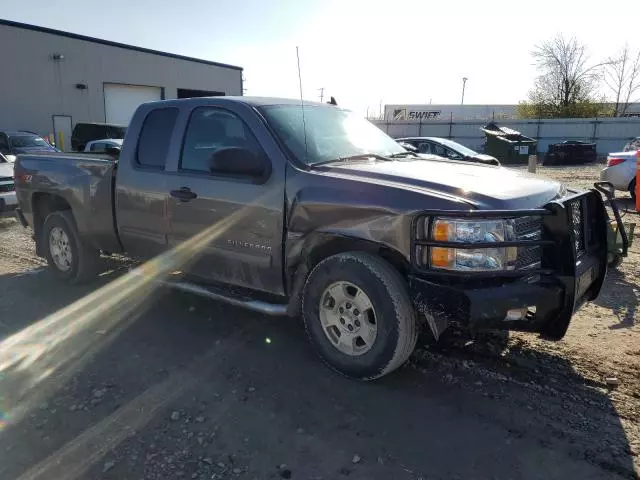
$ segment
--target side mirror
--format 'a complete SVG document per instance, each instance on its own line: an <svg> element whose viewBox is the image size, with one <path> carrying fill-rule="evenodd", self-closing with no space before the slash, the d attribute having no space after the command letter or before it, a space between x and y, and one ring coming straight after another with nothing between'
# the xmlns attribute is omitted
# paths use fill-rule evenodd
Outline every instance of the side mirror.
<svg viewBox="0 0 640 480"><path fill-rule="evenodd" d="M115 157L119 157L121 151L121 147L111 145L106 147L105 152L107 154Z"/></svg>
<svg viewBox="0 0 640 480"><path fill-rule="evenodd" d="M239 147L225 147L214 152L211 156L209 166L211 172L218 173L244 176L248 176L256 178L266 177L270 172L271 165L267 158L261 155L257 155L245 148Z"/></svg>

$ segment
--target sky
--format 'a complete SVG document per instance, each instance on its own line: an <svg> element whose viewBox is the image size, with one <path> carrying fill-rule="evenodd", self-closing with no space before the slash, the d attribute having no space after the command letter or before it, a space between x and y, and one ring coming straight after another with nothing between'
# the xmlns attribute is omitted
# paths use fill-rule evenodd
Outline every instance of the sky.
<svg viewBox="0 0 640 480"><path fill-rule="evenodd" d="M300 97L296 53L299 46L303 98L317 101L323 87L326 100L333 95L339 104L362 113L376 114L385 103L413 103L458 104L461 100L462 78L467 77L465 104L512 104L525 99L537 75L531 56L534 46L560 32L577 38L586 45L594 63L614 54L627 42L633 47L640 48L640 28L635 20L640 12L638 0L608 0L606 4L569 0L490 1L422 0L117 0L23 0L12 2L4 0L0 14L2 18L159 50L241 66L244 70L246 95Z"/></svg>

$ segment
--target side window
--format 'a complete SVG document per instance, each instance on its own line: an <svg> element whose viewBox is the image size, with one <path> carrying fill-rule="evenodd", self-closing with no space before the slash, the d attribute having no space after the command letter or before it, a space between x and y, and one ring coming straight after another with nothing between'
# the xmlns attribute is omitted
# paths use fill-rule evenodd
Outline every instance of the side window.
<svg viewBox="0 0 640 480"><path fill-rule="evenodd" d="M178 113L178 108L160 108L152 111L146 116L141 129L138 142L136 162L140 165L146 167L160 169L164 168L169 147L170 141Z"/></svg>
<svg viewBox="0 0 640 480"><path fill-rule="evenodd" d="M445 150L447 158L455 160L460 160L464 157L463 156L459 154L459 153L447 148Z"/></svg>
<svg viewBox="0 0 640 480"><path fill-rule="evenodd" d="M431 147L431 153L440 156L447 158L447 154L445 148L438 144L432 144Z"/></svg>
<svg viewBox="0 0 640 480"><path fill-rule="evenodd" d="M211 157L217 150L227 147L239 147L247 149L256 155L260 154L261 150L258 142L241 119L231 112L216 107L200 107L193 110L185 134L179 168L183 170L211 173L210 166Z"/></svg>
<svg viewBox="0 0 640 480"><path fill-rule="evenodd" d="M426 142L422 142L417 145L418 151L420 153L428 154L431 153L430 144Z"/></svg>

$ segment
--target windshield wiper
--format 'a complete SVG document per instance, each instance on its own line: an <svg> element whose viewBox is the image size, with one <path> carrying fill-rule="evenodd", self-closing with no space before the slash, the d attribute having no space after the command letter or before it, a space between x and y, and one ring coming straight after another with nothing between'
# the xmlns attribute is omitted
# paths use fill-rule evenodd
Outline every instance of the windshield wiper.
<svg viewBox="0 0 640 480"><path fill-rule="evenodd" d="M399 152L389 155L388 158L403 158L408 156L412 156L418 158L420 157L417 153L410 151L402 151L404 152Z"/></svg>
<svg viewBox="0 0 640 480"><path fill-rule="evenodd" d="M340 157L333 159L316 162L311 164L311 166L319 166L334 163L346 162L354 160L365 160L373 158L373 159L385 161L390 161L390 158L378 154L372 153L366 153L364 154L360 154L352 155L345 157Z"/></svg>

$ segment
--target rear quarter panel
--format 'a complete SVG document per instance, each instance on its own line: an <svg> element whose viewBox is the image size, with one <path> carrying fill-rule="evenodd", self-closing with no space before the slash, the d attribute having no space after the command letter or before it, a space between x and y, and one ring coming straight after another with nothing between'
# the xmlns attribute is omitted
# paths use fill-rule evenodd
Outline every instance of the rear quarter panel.
<svg viewBox="0 0 640 480"><path fill-rule="evenodd" d="M97 248L111 252L121 251L115 228L113 210L113 182L116 163L110 159L96 156L59 154L47 154L45 155L19 155L15 165L16 191L21 209L30 225L34 227L34 202L42 195L54 195L62 198L70 205L80 234Z"/></svg>

